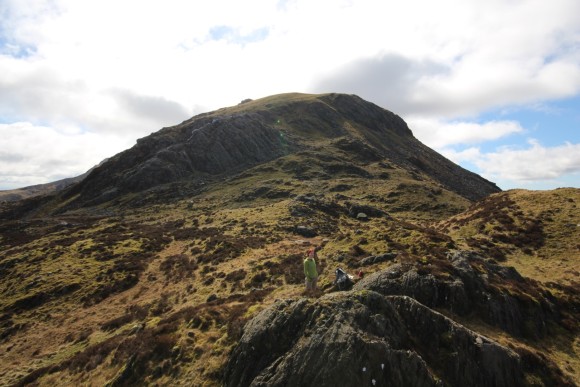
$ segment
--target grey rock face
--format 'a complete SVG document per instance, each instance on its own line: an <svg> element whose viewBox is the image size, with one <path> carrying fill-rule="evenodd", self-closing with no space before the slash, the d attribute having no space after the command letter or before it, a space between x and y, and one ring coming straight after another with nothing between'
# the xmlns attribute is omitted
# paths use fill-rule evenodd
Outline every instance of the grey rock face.
<svg viewBox="0 0 580 387"><path fill-rule="evenodd" d="M366 266L376 264L381 262L388 261L392 260L396 258L398 254L393 252L389 252L391 253L385 253L367 257L361 260L360 262L360 266Z"/></svg>
<svg viewBox="0 0 580 387"><path fill-rule="evenodd" d="M367 276L355 285L354 290L368 289L387 295L407 295L429 307L445 308L451 312L463 316L474 313L487 322L517 336L532 337L541 337L546 334L548 321L558 318L555 307L551 302L548 294L540 294L532 284L513 269L490 263L470 251L456 251L450 253L448 257L454 269L454 275L446 279L437 278L431 274L420 274L416 267L402 264L396 264L385 270ZM524 290L528 289L534 293L535 299L518 297L491 284L490 279L499 284L509 283ZM473 266L475 263L483 272L476 271Z"/></svg>
<svg viewBox="0 0 580 387"><path fill-rule="evenodd" d="M371 290L328 295L315 302L305 300L283 301L262 312L246 326L240 344L234 351L226 370L225 386L331 386L335 385L354 386L376 385L417 386L467 385L474 386L517 386L525 385L519 358L514 352L470 331L408 297L402 296L383 296Z"/></svg>
<svg viewBox="0 0 580 387"><path fill-rule="evenodd" d="M536 299L529 302L495 286L507 283L533 293L534 285L523 278L513 269L495 265L468 251L453 251L448 256L454 271L452 276L438 276L422 273L413 266L397 264L366 277L357 283L351 291L331 293L314 300L300 299L280 301L260 313L247 324L239 344L235 347L225 370L224 385L229 386L373 386L528 386L529 373L541 378L546 385L563 383L559 375L549 373L549 366L532 356L515 352L465 327L431 308L453 310L452 314L477 316L482 320L514 334L542 336L548 321L556 318L548 300L535 293Z"/></svg>
<svg viewBox="0 0 580 387"><path fill-rule="evenodd" d="M85 200L105 201L121 193L141 191L152 187L186 178L200 178L204 176L235 172L283 156L293 150L293 144L289 143L278 129L266 123L262 116L254 114L240 114L216 118L200 118L172 128L167 128L142 139L132 148L117 155L101 166L97 168L78 186L72 192L80 191Z"/></svg>

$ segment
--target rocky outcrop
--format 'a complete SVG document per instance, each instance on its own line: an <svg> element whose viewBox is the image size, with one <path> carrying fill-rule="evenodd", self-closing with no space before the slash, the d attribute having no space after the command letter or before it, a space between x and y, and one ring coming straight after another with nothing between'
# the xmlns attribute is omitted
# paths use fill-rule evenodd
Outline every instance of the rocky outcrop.
<svg viewBox="0 0 580 387"><path fill-rule="evenodd" d="M372 265L387 261L391 261L395 259L396 258L398 254L394 252L387 252L389 253L384 253L376 255L369 256L365 258L360 261L359 266L365 266Z"/></svg>
<svg viewBox="0 0 580 387"><path fill-rule="evenodd" d="M237 172L274 159L291 152L294 148L274 126L265 122L261 116L247 113L212 118L203 116L175 127L165 129L139 140L134 147L117 155L93 171L85 180L68 192L69 198L80 193L82 201L94 204L109 200L124 193L142 191L149 188L187 178L199 179L208 176Z"/></svg>
<svg viewBox="0 0 580 387"><path fill-rule="evenodd" d="M453 272L432 274L413 266L397 264L362 279L350 291L327 294L318 299L282 300L260 313L245 326L242 338L233 351L225 371L225 386L319 386L323 385L378 386L527 386L530 380L541 380L545 385L568 384L549 364L517 347L508 348L453 321L452 317L459 315L482 320L516 335L540 336L546 333L546 325L557 318L547 295L537 290L537 286L520 276L517 271L488 262L470 251L449 252L449 268ZM447 317L431 308L447 310Z"/></svg>
<svg viewBox="0 0 580 387"><path fill-rule="evenodd" d="M476 200L500 190L497 186L478 175L464 169L452 162L415 139L405 121L399 116L372 103L365 101L358 96L332 93L321 97L321 99L340 112L356 127L363 128L358 134L365 139L366 144L372 144L371 148L380 155L407 169L416 170L426 174L451 190L471 200Z"/></svg>
<svg viewBox="0 0 580 387"><path fill-rule="evenodd" d="M432 308L446 308L450 313L464 316L473 313L488 323L498 327L514 335L535 338L544 336L547 332L548 323L558 319L557 309L553 303L553 297L548 293L541 290L528 280L523 278L515 269L498 265L487 261L471 251L456 251L448 253L448 258L451 265L449 275L439 276L422 272L419 267L413 265L395 264L385 270L367 276L355 285L354 290L368 289L387 295L407 295Z"/></svg>
<svg viewBox="0 0 580 387"><path fill-rule="evenodd" d="M446 385L493 386L524 386L525 382L518 355L511 350L473 332L406 296L384 296L372 291L334 293L312 302L304 299L281 301L258 315L246 326L240 343L233 352L225 373L225 386L324 386L328 385L361 386L442 386Z"/></svg>

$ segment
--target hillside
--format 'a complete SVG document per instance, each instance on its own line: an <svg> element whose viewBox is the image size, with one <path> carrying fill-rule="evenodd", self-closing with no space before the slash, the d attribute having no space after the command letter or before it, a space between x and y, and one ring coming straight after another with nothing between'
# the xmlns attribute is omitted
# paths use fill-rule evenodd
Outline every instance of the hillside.
<svg viewBox="0 0 580 387"><path fill-rule="evenodd" d="M253 101L194 117L175 127L162 129L96 168L82 182L52 196L3 205L0 226L0 385L248 385L319 384L336 380L364 384L465 385L579 385L580 379L578 324L578 236L580 189L567 189L545 192L515 191L501 192L491 183L451 163L416 140L402 118L353 96L286 94ZM319 245L320 293L304 295L302 264L305 249ZM337 266L353 274L362 270L365 276L349 291L336 291L332 283ZM298 365L316 358L333 360L313 366L319 374Z"/></svg>
<svg viewBox="0 0 580 387"><path fill-rule="evenodd" d="M108 160L103 160L102 162L88 171L76 177L67 178L52 182L43 184L39 184L25 187L7 190L0 190L0 202L13 202L33 198L48 196L55 194L78 182L82 181L93 169L107 161Z"/></svg>
<svg viewBox="0 0 580 387"><path fill-rule="evenodd" d="M44 184L40 184L26 187L8 190L0 190L0 202L4 201L9 202L17 201L43 195L49 195L55 192L62 190L75 183L83 179L85 175L83 175L73 178L64 179L54 182Z"/></svg>

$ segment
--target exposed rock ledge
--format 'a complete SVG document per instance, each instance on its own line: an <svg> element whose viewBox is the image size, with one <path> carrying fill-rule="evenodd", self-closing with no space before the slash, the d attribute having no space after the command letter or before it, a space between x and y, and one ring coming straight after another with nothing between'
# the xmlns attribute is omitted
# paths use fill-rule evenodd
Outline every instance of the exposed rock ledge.
<svg viewBox="0 0 580 387"><path fill-rule="evenodd" d="M224 386L504 386L528 386L530 378L539 379L546 385L568 383L549 371L550 367L527 353L504 346L467 328L431 308L455 309L455 313L473 316L514 334L521 334L527 312L537 321L537 325L529 327L528 335L544 335L546 322L557 320L548 300L536 292L534 303L522 300L496 285L509 280L512 287L535 289L534 285L523 278L515 270L486 262L469 252L453 252L449 257L452 272L440 277L418 272L414 266L394 265L359 282L352 291L327 294L318 299L281 300L249 321L238 346L234 348L224 374ZM478 310L490 315L486 319Z"/></svg>
<svg viewBox="0 0 580 387"><path fill-rule="evenodd" d="M321 386L325 385L362 386L441 386L445 385L494 386L525 386L520 357L511 350L475 333L406 296L384 296L372 291L328 294L317 301L303 299L279 302L261 313L247 325L239 346L235 349L226 372L226 386Z"/></svg>

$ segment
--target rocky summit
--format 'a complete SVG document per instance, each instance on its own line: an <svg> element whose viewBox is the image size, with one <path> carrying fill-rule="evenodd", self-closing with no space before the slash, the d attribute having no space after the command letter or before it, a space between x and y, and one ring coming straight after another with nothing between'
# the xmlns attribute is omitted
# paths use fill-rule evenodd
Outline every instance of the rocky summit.
<svg viewBox="0 0 580 387"><path fill-rule="evenodd" d="M107 160L97 167L81 182L63 194L66 210L80 206L91 206L106 202L130 193L138 193L170 183L187 181L189 185L204 184L209 180L229 177L255 166L277 160L283 169L300 176L330 180L338 173L374 177L360 167L366 164L387 161L418 176L426 175L442 186L468 199L477 199L500 190L494 184L458 166L427 147L414 138L406 123L397 115L353 95L335 94L319 95L285 94L253 101L248 101L237 106L199 115L176 126L163 129L137 141L135 146ZM310 153L311 160L305 165L296 160L290 161L291 156L303 157ZM312 162L322 170L309 170Z"/></svg>
<svg viewBox="0 0 580 387"><path fill-rule="evenodd" d="M108 159L78 179L34 190L0 203L0 385L181 386L580 386L579 289L580 189L566 188L551 191L499 190L496 185L460 167L419 142L401 117L353 95L292 93L272 96L202 114L138 140L135 146ZM304 291L303 259L310 248L317 248L318 290ZM338 268L348 274L346 282L335 282Z"/></svg>

